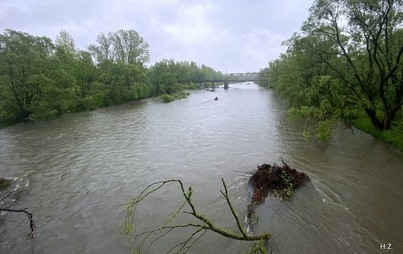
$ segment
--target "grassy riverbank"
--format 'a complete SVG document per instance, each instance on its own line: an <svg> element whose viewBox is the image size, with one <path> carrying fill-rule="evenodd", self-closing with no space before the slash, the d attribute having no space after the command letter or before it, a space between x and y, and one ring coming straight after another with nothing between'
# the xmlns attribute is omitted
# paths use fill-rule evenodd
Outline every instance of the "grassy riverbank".
<svg viewBox="0 0 403 254"><path fill-rule="evenodd" d="M396 147L403 152L403 115L400 111L400 115L396 117L396 120L393 124L391 130L383 131L378 130L374 128L369 119L364 113L358 114L352 122L354 126L375 137L383 141Z"/></svg>
<svg viewBox="0 0 403 254"><path fill-rule="evenodd" d="M108 105L106 105L102 102L102 98L98 98L95 102L92 97L80 101L81 104L76 106L74 110L70 111L76 113L88 111L92 111L98 109L107 107L114 106L130 102L141 100L146 98L159 97L157 96L152 96L125 101ZM178 91L171 94L167 94L167 93L159 95L161 100L166 103L181 99L187 98L191 94L186 90L196 90L200 88L192 83L188 85L181 85ZM67 113L65 112L59 114L46 116L36 119L29 119L25 121L20 121L23 122L35 122L40 121L47 120L58 117ZM1 113L0 111L0 129L14 125L20 123L20 122L14 121L6 122L2 122Z"/></svg>
<svg viewBox="0 0 403 254"><path fill-rule="evenodd" d="M160 97L162 100L162 101L166 103L174 101L174 100L186 98L190 93L183 90L172 94L164 94L160 95Z"/></svg>

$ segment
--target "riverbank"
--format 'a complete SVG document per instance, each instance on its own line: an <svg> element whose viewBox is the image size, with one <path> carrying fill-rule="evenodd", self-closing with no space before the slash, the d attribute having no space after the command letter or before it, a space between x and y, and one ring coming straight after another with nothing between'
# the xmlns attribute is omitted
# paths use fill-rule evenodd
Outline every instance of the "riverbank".
<svg viewBox="0 0 403 254"><path fill-rule="evenodd" d="M116 106L130 102L143 100L148 98L159 97L163 102L167 103L175 100L187 98L186 97L191 94L187 90L196 90L201 89L193 84L187 85L180 85L182 86L181 90L171 94L163 94L152 96L147 97L143 97L131 100L123 101L119 103L105 104L98 99L98 102L95 102L93 97L85 99L85 105L81 106L76 106L73 110L60 113L61 114L50 115L42 118L34 119L30 119L26 121L8 122L2 122L0 117L0 129L3 128L12 126L20 123L27 122L37 122L51 119L56 118L69 113L75 113L86 112L108 107Z"/></svg>
<svg viewBox="0 0 403 254"><path fill-rule="evenodd" d="M161 100L166 103L168 103L176 100L181 99L187 98L188 95L190 95L190 93L183 90L172 94L164 94L160 95Z"/></svg>
<svg viewBox="0 0 403 254"><path fill-rule="evenodd" d="M403 115L397 117L391 129L392 130L382 131L375 129L371 123L369 118L363 113L356 116L352 121L353 125L357 128L373 136L374 137L394 146L403 152Z"/></svg>

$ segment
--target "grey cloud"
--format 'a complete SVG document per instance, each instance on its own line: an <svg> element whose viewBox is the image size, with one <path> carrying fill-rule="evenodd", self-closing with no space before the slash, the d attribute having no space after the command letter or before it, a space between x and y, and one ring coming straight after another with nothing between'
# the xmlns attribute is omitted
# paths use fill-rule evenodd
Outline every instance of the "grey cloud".
<svg viewBox="0 0 403 254"><path fill-rule="evenodd" d="M60 30L65 30L71 34L75 40L78 47L82 49L87 45L95 42L97 34L122 29L134 29L149 43L151 52L151 63L166 58L171 58L202 63L222 71L256 71L267 66L268 61L274 59L286 49L281 47L281 41L290 38L293 32L297 32L308 14L308 9L313 1L295 0L279 0L237 1L223 0L219 1L205 0L201 1L167 0L118 0L114 1L100 0L81 1L49 0L36 1L28 0L3 0L3 10L0 10L0 31L9 28L25 32L35 35L43 35L54 39Z"/></svg>

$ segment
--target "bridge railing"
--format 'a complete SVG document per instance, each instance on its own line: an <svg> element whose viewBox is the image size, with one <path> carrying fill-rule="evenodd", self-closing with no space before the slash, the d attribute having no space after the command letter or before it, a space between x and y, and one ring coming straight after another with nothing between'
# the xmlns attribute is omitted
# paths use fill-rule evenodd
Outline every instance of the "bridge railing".
<svg viewBox="0 0 403 254"><path fill-rule="evenodd" d="M226 82L230 83L243 82L255 82L259 81L268 80L268 75L255 72L256 73L231 73L220 79L208 80L209 79L193 80L178 80L179 83L186 83L191 82L195 83L212 82L216 83L217 82Z"/></svg>
<svg viewBox="0 0 403 254"><path fill-rule="evenodd" d="M258 77L258 73L232 73L227 76L227 81L230 82L241 82L256 81Z"/></svg>

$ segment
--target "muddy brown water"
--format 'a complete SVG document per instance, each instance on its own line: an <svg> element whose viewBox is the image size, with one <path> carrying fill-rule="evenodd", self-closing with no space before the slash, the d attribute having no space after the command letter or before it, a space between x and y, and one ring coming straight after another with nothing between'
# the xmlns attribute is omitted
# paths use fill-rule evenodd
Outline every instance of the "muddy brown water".
<svg viewBox="0 0 403 254"><path fill-rule="evenodd" d="M403 153L357 130L352 133L341 126L335 128L331 142L327 144L304 140L301 136L303 122L288 122L286 115L287 105L271 91L252 84L234 84L228 91L218 87L215 92L203 91L191 92L189 98L165 104L156 98L79 114L69 114L53 120L30 124L21 124L0 130L0 176L14 178L15 182L7 191L13 194L1 200L2 205L11 204L18 208L26 208L33 213L37 228L35 239L26 237L29 227L27 219L22 215L1 213L0 218L0 253L130 253L129 241L119 232L124 204L141 191L147 184L160 180L178 178L194 188L194 202L202 212L224 227L234 229L235 225L220 193L222 177L226 180L233 203L242 218L246 213L248 172L264 163L281 163L281 158L291 166L308 174L312 181L294 193L292 200L286 203L270 197L256 211L259 217L255 232L267 231L274 234L269 243L272 253L403 253ZM177 192L172 185L145 203L140 214L139 227L150 228L176 207ZM244 253L251 244L231 240L209 233L192 247L191 253ZM155 244L152 253L163 253L169 245L183 238L183 231Z"/></svg>

